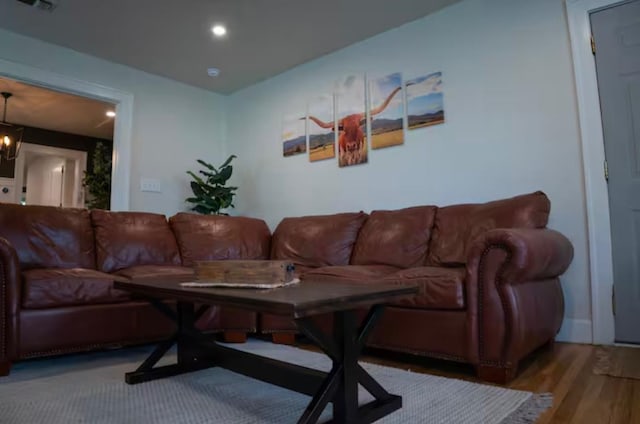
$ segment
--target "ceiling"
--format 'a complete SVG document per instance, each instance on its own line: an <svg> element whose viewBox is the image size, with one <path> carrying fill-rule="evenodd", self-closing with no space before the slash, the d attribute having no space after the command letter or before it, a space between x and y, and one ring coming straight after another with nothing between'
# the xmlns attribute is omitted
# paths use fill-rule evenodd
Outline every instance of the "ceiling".
<svg viewBox="0 0 640 424"><path fill-rule="evenodd" d="M219 93L228 94L273 76L298 65L426 15L460 0L203 0L59 0L57 8L50 13L14 0L0 0L0 27L98 57ZM214 23L225 23L229 33L222 38L215 38L210 29ZM220 68L220 75L215 78L208 77L207 69L211 67Z"/></svg>
<svg viewBox="0 0 640 424"><path fill-rule="evenodd" d="M12 124L22 125L75 134L108 139L113 139L114 119L106 117L106 112L114 108L112 104L30 85L4 78L0 78L0 92L9 92L14 95L8 99L6 121ZM4 105L0 102L0 120L4 111Z"/></svg>

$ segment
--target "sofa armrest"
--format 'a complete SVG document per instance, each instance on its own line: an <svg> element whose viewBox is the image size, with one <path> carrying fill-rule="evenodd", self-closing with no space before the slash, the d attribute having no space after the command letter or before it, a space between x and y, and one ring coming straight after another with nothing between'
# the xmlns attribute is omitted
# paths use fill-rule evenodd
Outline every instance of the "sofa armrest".
<svg viewBox="0 0 640 424"><path fill-rule="evenodd" d="M559 330L564 314L564 300L558 277L567 269L573 257L573 248L571 242L559 232L547 229L519 229L497 229L488 231L476 239L469 250L467 261L466 292L469 309L469 334L478 350L470 353L475 356L480 366L516 369L519 360L538 347L552 340Z"/></svg>
<svg viewBox="0 0 640 424"><path fill-rule="evenodd" d="M570 241L563 235L556 231L548 229L497 229L488 231L473 241L466 264L473 266L481 260L483 255L488 249L495 248L503 249L508 253L509 259L501 264L500 276L502 280L511 284L517 284L525 281L540 280L556 277L564 273L569 266L573 258L573 247Z"/></svg>
<svg viewBox="0 0 640 424"><path fill-rule="evenodd" d="M18 313L20 294L20 270L18 258L15 250L11 244L5 239L0 236L0 370L3 362L6 363L16 357L16 353L18 330Z"/></svg>

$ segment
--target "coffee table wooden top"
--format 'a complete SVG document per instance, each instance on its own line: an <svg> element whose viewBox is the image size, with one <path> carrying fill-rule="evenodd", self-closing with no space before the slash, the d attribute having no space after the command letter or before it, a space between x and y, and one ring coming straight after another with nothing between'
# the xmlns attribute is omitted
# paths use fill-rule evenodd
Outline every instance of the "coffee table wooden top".
<svg viewBox="0 0 640 424"><path fill-rule="evenodd" d="M114 282L115 288L152 298L236 307L253 311L292 316L296 318L354 308L366 305L385 303L404 297L415 295L418 291L418 287L409 283L405 285L376 283L341 283L304 281L296 285L272 289L195 288L182 287L178 281L142 281L140 282Z"/></svg>

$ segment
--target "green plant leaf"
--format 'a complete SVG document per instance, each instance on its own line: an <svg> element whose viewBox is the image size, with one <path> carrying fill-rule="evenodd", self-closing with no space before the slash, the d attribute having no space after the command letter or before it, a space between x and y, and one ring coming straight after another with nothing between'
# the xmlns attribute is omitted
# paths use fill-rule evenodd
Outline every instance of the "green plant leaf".
<svg viewBox="0 0 640 424"><path fill-rule="evenodd" d="M237 156L233 155L232 155L219 167L222 168L223 168L227 166L233 159L237 158Z"/></svg>
<svg viewBox="0 0 640 424"><path fill-rule="evenodd" d="M201 185L205 185L206 184L204 180L195 174L191 171L187 171L187 175L188 173L197 183Z"/></svg>
<svg viewBox="0 0 640 424"><path fill-rule="evenodd" d="M207 180L207 183L211 185L224 185L224 184L226 181L221 174L217 174L217 175L210 176Z"/></svg>
<svg viewBox="0 0 640 424"><path fill-rule="evenodd" d="M213 173L201 170L200 169L199 173L207 177L213 177L217 175L219 173Z"/></svg>
<svg viewBox="0 0 640 424"><path fill-rule="evenodd" d="M201 199L208 196L208 194L204 188L196 182L192 181L190 185L192 190L194 194L197 198Z"/></svg>
<svg viewBox="0 0 640 424"><path fill-rule="evenodd" d="M82 180L82 184L87 190L88 194L86 202L86 206L90 209L103 209L108 210L110 207L111 183L112 158L110 150L106 144L102 142L97 142L92 157L92 166L90 170L84 172L84 176Z"/></svg>
<svg viewBox="0 0 640 424"><path fill-rule="evenodd" d="M238 187L226 187L225 184L231 177L234 168L230 164L236 156L232 155L217 169L212 165L201 159L197 159L197 163L206 169L197 170L198 174L192 171L187 171L187 173L192 179L190 186L193 193L193 197L188 197L185 202L192 204L191 210L205 214L223 214L220 209L225 209L234 206L232 201Z"/></svg>
<svg viewBox="0 0 640 424"><path fill-rule="evenodd" d="M204 214L210 214L210 212L208 208L198 205L191 209L199 213Z"/></svg>
<svg viewBox="0 0 640 424"><path fill-rule="evenodd" d="M222 168L219 173L224 182L225 182L231 177L233 169L233 167L229 165L229 166Z"/></svg>
<svg viewBox="0 0 640 424"><path fill-rule="evenodd" d="M197 162L203 166L204 166L210 170L217 172L217 169L212 165L200 159L198 159Z"/></svg>

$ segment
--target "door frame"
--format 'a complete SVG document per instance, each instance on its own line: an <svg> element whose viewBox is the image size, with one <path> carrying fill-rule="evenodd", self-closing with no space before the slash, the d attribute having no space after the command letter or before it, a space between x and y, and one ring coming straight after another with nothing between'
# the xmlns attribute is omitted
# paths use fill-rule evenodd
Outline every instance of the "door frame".
<svg viewBox="0 0 640 424"><path fill-rule="evenodd" d="M131 152L132 138L133 110L134 95L130 93L113 88L82 80L23 64L0 59L0 75L18 81L54 90L115 104L116 117L114 125L114 131L112 165L111 210L129 211L130 197Z"/></svg>
<svg viewBox="0 0 640 424"><path fill-rule="evenodd" d="M14 181L15 187L15 201L19 204L22 193L22 188L24 185L23 177L25 164L25 153L29 152L47 155L59 156L74 160L76 164L74 180L74 191L72 207L79 208L84 207L84 198L81 181L87 166L87 152L83 151L47 146L31 143L23 140L20 155L16 158L15 175Z"/></svg>
<svg viewBox="0 0 640 424"><path fill-rule="evenodd" d="M604 163L605 159L604 142L595 60L591 50L590 41L591 34L590 13L610 7L630 2L632 0L565 0L574 68L582 152L584 184L586 201L592 321L592 335L594 344L615 344L615 327L612 302L613 286L613 267L608 188L604 175Z"/></svg>

